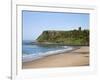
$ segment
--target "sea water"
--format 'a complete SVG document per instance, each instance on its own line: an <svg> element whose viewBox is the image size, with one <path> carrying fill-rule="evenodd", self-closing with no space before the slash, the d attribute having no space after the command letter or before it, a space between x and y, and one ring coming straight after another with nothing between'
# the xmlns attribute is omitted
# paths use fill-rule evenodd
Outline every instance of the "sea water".
<svg viewBox="0 0 100 80"><path fill-rule="evenodd" d="M22 48L22 62L26 62L34 60L41 58L45 56L56 54L62 53L73 49L72 48L71 46L59 45L55 44L57 45L53 44L37 44L34 42L35 43L31 43L31 41L23 41Z"/></svg>

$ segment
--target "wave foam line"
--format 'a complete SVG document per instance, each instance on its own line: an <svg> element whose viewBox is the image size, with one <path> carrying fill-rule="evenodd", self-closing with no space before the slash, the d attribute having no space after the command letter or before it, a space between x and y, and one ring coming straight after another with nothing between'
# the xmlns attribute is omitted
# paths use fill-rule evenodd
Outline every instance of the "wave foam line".
<svg viewBox="0 0 100 80"><path fill-rule="evenodd" d="M42 58L43 57L50 55L63 53L67 51L69 51L73 49L72 47L67 48L69 47L65 48L67 49L56 50L54 51L50 51L43 53L38 53L37 55L35 54L23 55L22 60L22 62L26 62L31 61Z"/></svg>

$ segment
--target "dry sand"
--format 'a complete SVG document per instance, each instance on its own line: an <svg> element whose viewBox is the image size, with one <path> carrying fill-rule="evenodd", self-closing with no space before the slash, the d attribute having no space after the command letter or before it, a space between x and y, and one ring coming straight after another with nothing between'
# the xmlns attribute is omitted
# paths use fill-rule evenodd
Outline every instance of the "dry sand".
<svg viewBox="0 0 100 80"><path fill-rule="evenodd" d="M77 49L72 51L59 54L47 56L43 58L36 60L28 62L23 62L22 65L23 65L22 68L24 69L39 68L43 68L58 67L62 67L77 66L89 66L89 47L88 46L85 46L81 47Z"/></svg>

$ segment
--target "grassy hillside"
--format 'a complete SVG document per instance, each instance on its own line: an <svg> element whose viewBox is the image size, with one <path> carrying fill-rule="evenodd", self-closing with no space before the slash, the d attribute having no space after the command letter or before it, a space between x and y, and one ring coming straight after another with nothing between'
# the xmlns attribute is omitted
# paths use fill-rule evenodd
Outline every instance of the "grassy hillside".
<svg viewBox="0 0 100 80"><path fill-rule="evenodd" d="M43 31L43 32L37 39L38 42L43 43L49 42L50 43L64 44L69 45L89 45L89 30L81 30L81 28L78 29L80 30L76 30L64 31L53 31L47 30L49 31Z"/></svg>

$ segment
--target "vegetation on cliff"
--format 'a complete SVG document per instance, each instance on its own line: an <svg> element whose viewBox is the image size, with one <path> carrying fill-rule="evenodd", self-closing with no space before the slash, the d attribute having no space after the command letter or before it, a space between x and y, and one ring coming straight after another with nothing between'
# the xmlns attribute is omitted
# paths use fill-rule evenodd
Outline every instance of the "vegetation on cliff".
<svg viewBox="0 0 100 80"><path fill-rule="evenodd" d="M51 30L43 31L43 33L37 38L37 42L44 43L55 43L60 44L73 45L89 45L89 30L81 30L81 28L80 26L78 30L63 31L55 31Z"/></svg>

